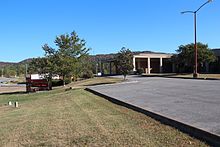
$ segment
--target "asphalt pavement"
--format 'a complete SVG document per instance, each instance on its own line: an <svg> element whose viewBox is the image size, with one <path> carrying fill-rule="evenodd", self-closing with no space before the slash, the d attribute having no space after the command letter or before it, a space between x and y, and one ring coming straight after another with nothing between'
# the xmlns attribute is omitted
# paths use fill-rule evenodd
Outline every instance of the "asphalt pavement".
<svg viewBox="0 0 220 147"><path fill-rule="evenodd" d="M220 80L205 80L183 79L177 79L154 77L137 77L134 76L130 77L129 76L127 81L120 83L108 85L101 85L89 87L91 89L97 92L101 93L105 95L124 102L141 108L164 116L168 118L176 120L189 125L206 131L216 135L220 136Z"/></svg>
<svg viewBox="0 0 220 147"><path fill-rule="evenodd" d="M17 79L15 78L10 78L0 77L0 83L1 83L12 81Z"/></svg>

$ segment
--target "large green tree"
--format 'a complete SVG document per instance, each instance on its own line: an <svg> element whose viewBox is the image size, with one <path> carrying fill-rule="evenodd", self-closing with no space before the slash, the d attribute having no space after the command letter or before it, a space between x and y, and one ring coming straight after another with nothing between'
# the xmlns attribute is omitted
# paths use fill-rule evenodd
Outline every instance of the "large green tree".
<svg viewBox="0 0 220 147"><path fill-rule="evenodd" d="M180 47L176 50L177 54L173 56L173 60L177 65L180 73L181 72L192 72L194 65L194 55L195 51L194 48L194 44L192 43L190 44L178 46ZM204 44L199 42L198 44L197 42L198 54L198 67L200 71L201 71L204 66L204 63L206 62L208 63L213 62L217 59L216 58L213 52L209 49L207 44Z"/></svg>
<svg viewBox="0 0 220 147"><path fill-rule="evenodd" d="M131 49L126 49L124 46L118 53L117 58L116 56L116 60L118 67L119 71L124 77L124 81L126 78L127 74L129 74L133 68L132 59L133 56L131 51L129 50Z"/></svg>
<svg viewBox="0 0 220 147"><path fill-rule="evenodd" d="M86 49L86 44L85 40L79 38L79 37L75 31L70 34L66 34L62 35L56 37L55 41L54 41L57 48L53 48L46 44L42 47L45 53L45 57L40 59L36 59L35 63L38 63L33 65L39 69L38 73L48 73L48 74L50 78L55 74L59 75L63 77L64 84L65 86L65 78L69 78L75 74L76 74L76 71L81 71L79 70L75 70L80 67L78 66L82 59L86 57L88 54L89 49L87 47Z"/></svg>
<svg viewBox="0 0 220 147"><path fill-rule="evenodd" d="M88 54L89 49L87 48L86 47L86 43L84 39L80 39L76 33L77 32L72 32L70 35L68 34L63 35L56 37L55 43L58 48L57 53L58 60L57 64L59 68L57 70L58 74L64 77L63 78L64 80L66 76L67 77L71 76L75 73L76 75L77 68L80 68L76 65L81 62L83 58L85 58ZM65 84L65 79L64 81L64 86Z"/></svg>

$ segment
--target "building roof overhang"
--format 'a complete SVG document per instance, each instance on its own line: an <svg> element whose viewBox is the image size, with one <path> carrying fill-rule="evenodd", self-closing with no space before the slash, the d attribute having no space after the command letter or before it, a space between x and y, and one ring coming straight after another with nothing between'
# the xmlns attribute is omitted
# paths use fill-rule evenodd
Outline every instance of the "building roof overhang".
<svg viewBox="0 0 220 147"><path fill-rule="evenodd" d="M155 54L153 53L145 54L147 53L142 53L140 54L134 55L134 58L170 58L174 55L172 54L166 54L160 53L162 54L158 53Z"/></svg>

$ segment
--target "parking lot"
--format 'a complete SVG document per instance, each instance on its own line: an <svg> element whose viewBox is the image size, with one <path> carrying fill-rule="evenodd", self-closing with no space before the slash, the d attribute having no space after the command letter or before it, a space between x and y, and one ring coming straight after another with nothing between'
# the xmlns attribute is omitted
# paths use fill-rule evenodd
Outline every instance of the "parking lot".
<svg viewBox="0 0 220 147"><path fill-rule="evenodd" d="M90 89L119 100L147 110L184 123L189 125L212 133L220 136L220 80L205 80L183 79L177 79L154 77L139 77L134 76L127 78L130 79L122 83L107 85L102 85L94 86L90 87Z"/></svg>
<svg viewBox="0 0 220 147"><path fill-rule="evenodd" d="M25 85L10 84L3 84L6 82L12 81L17 79L13 78L4 78L0 77L0 94L7 93L22 92L26 91L26 89Z"/></svg>

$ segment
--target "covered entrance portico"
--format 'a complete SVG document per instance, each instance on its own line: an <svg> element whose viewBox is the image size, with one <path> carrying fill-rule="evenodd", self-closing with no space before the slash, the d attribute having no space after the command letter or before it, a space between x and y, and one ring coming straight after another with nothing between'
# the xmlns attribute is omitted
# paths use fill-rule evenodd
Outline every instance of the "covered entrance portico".
<svg viewBox="0 0 220 147"><path fill-rule="evenodd" d="M135 55L133 57L133 67L134 67L133 71L138 71L136 70L142 69L146 74L157 73L162 73L166 72L166 73L170 72L174 72L172 64L170 61L172 54L152 54L154 53L144 54L145 53L141 54Z"/></svg>

